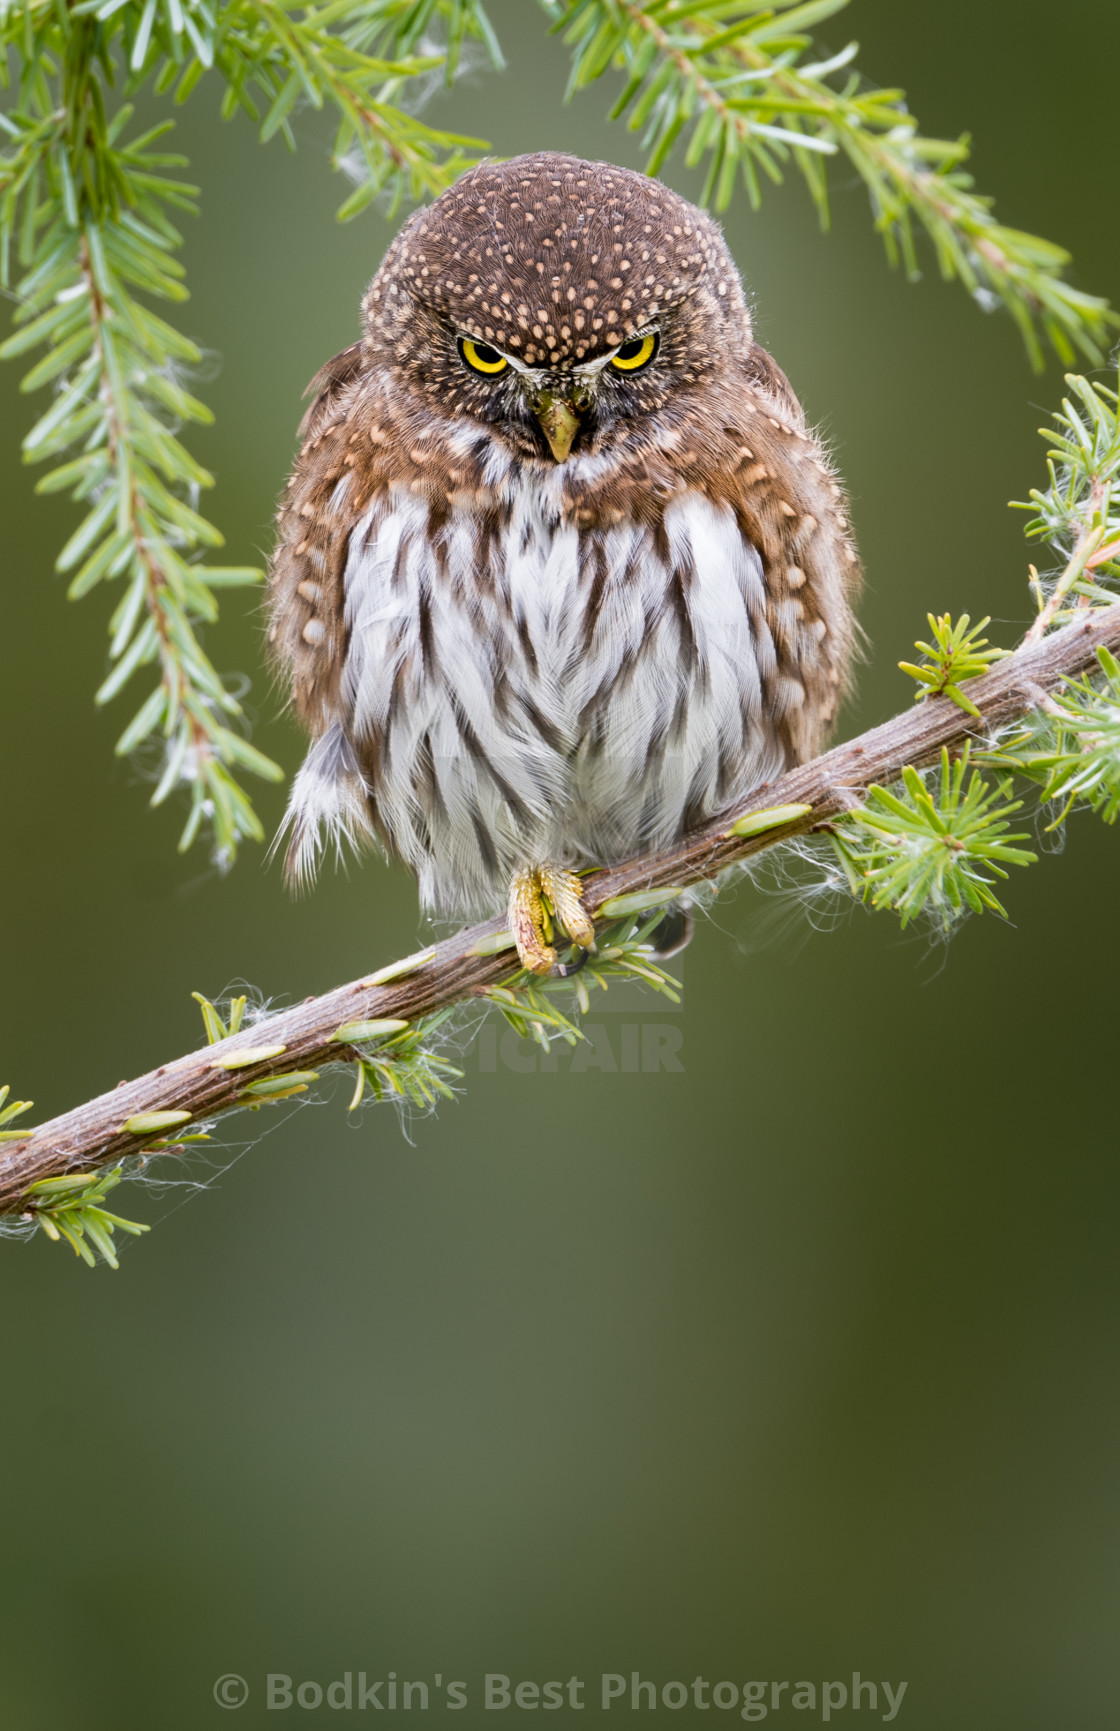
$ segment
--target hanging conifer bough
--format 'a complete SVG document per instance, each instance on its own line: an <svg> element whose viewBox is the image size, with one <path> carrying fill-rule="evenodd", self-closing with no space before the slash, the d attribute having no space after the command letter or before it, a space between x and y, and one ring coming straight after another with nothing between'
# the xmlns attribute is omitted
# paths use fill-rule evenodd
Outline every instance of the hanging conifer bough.
<svg viewBox="0 0 1120 1731"><path fill-rule="evenodd" d="M209 562L222 537L196 506L211 477L192 459L177 430L210 415L186 385L200 351L151 306L186 299L174 213L196 208L184 160L159 147L172 122L136 134L130 100L142 88L181 103L204 76L224 81L226 118L244 109L262 133L294 144L290 121L300 104L332 108L338 119L333 161L356 183L338 215L437 195L490 147L423 124L407 107L415 79L453 79L469 42L500 72L502 51L477 0L342 0L316 7L279 0L0 0L1 67L12 80L0 114L0 283L16 299L14 330L0 355L31 359L22 388L52 394L23 443L28 462L53 462L38 490L71 493L86 513L57 558L75 599L113 583L108 673L97 703L149 681L116 749L125 755L158 741L164 757L153 804L180 791L189 806L182 847L203 836L222 865L263 831L240 778L282 773L248 742L242 710L202 649L198 627L216 625L220 592L260 582L260 572ZM459 1074L441 1051L454 1005L496 1006L521 1036L575 1044L591 992L625 976L675 998L675 982L652 960L650 936L667 904L705 894L774 850L839 893L945 933L965 911L1004 913L995 885L1035 857L1025 849L1024 795L1042 801L1052 828L1082 804L1112 823L1120 812L1120 424L1116 391L1070 374L1068 396L1049 431L1049 486L1030 493L1028 536L1046 545L1050 574L1029 567L1036 618L1018 650L990 646L982 622L931 616L919 663L900 664L919 684L913 708L792 772L671 849L586 875L584 904L596 922L597 949L578 976L544 980L517 970L511 935L494 920L291 1010L248 1021L245 998L221 1008L200 997L206 1046L35 1129L18 1127L31 1106L0 1091L0 1229L67 1241L85 1261L117 1265L114 1234L146 1231L102 1206L110 1190L151 1161L204 1140L215 1117L309 1094L325 1070L350 1069L354 1096L432 1106ZM838 157L864 181L890 258L916 275L920 233L931 241L943 276L1013 316L1036 368L1048 344L1064 362L1102 363L1119 321L1105 302L1070 286L1062 249L998 223L966 173L967 145L922 137L899 92L869 88L854 68L855 47L822 55L809 32L845 9L847 1L541 0L547 19L572 50L571 92L612 79L615 116L643 135L651 173L678 147L703 176L702 201L724 209L741 183L752 204L791 167L800 174L827 225L829 167Z"/></svg>

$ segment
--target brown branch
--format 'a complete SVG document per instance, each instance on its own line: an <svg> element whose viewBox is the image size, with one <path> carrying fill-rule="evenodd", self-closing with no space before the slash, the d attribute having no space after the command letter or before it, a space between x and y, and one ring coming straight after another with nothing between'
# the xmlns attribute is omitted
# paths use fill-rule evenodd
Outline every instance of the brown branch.
<svg viewBox="0 0 1120 1731"><path fill-rule="evenodd" d="M141 1153L159 1132L129 1133L124 1123L138 1114L187 1111L196 1124L245 1103L245 1085L269 1077L356 1060L357 1050L332 1038L339 1026L356 1021L391 1018L416 1019L509 979L517 971L511 947L485 954L504 925L497 918L439 943L424 964L381 985L362 979L270 1016L237 1035L180 1058L37 1127L24 1140L0 1145L0 1214L18 1212L29 1183ZM871 782L892 782L904 766L929 764L944 747L959 752L969 738L984 737L1031 711L1065 679L1094 668L1099 647L1120 650L1120 603L1093 611L1040 643L1028 644L967 687L981 717L977 721L947 698L930 698L761 788L727 814L658 854L624 861L588 878L585 901L593 915L615 897L651 889L682 887L713 879L726 867L845 812ZM805 817L746 839L728 834L729 824L745 814L793 803L812 807ZM278 1055L232 1071L220 1066L230 1054L265 1047L282 1047Z"/></svg>

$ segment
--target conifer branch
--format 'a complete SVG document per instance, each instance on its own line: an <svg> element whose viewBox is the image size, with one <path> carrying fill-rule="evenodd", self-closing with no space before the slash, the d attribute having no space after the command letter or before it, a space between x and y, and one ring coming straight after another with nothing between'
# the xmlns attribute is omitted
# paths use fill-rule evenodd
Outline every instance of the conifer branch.
<svg viewBox="0 0 1120 1731"><path fill-rule="evenodd" d="M68 492L87 512L57 558L74 600L109 582L124 591L109 621L109 668L94 701L107 704L149 666L158 679L117 742L118 755L154 747L160 758L152 804L183 791L189 807L181 848L206 833L218 863L228 865L243 839L263 840L263 829L240 778L245 773L276 781L283 772L247 741L243 709L202 648L198 627L217 622L220 591L260 583L260 571L205 563L223 536L197 509L199 492L213 481L177 436L182 424L209 422L211 413L185 387L185 374L202 359L199 349L145 303L186 300L172 211L194 212L197 190L166 171L184 168L185 158L152 149L172 122L128 140L131 105L107 106L115 82L135 91L149 80L182 101L210 68L226 79L226 117L242 107L258 122L263 139L281 131L292 144L290 116L297 101L334 105L340 117L334 158L357 184L340 214L350 216L380 195L390 204L443 191L477 156L478 142L426 127L393 100L409 82L445 68L446 52L397 56L397 41L441 17L450 21L457 59L465 39L489 28L466 0L353 0L317 7L269 0L82 0L71 6L0 0L0 82L7 83L9 58L19 73L13 103L0 116L0 288L15 293L14 333L0 348L0 359L43 351L22 382L25 392L52 385L55 397L24 439L25 460L59 462L37 485L43 493ZM357 41L363 35L387 46L386 54L369 54Z"/></svg>
<svg viewBox="0 0 1120 1731"><path fill-rule="evenodd" d="M391 1080L395 1041L413 1041L412 1058L430 1020L463 1000L487 999L512 1012L525 1030L551 1014L546 999L524 996L540 989L516 970L510 934L494 919L440 943L424 953L233 1032L208 1022L215 1042L78 1107L0 1146L0 1215L27 1213L32 1184L121 1162L152 1148L166 1149L222 1113L301 1093L326 1067L349 1063ZM933 697L785 775L721 818L658 854L628 860L586 878L585 900L612 960L659 984L640 944L628 948L633 917L671 903L691 886L714 883L730 868L806 832L828 830L861 808L867 789L939 760L943 751L958 758L973 741L985 745L1066 687L1099 669L1101 653L1120 652L1120 603L1094 608L1039 643L1028 645L966 685L975 716L947 697Z"/></svg>
<svg viewBox="0 0 1120 1731"><path fill-rule="evenodd" d="M943 278L959 279L986 310L1002 303L1014 318L1036 370L1043 365L1043 337L1066 365L1078 350L1096 365L1102 361L1118 321L1105 300L1080 292L1063 279L1070 255L1051 242L997 223L991 199L976 193L966 171L969 143L923 137L899 90L874 89L852 68L858 44L821 58L808 32L846 8L850 0L722 0L698 6L691 0L541 0L572 49L571 93L616 70L625 82L611 113L644 135L648 172L656 174L681 138L687 136L686 165L708 164L700 202L726 209L740 174L753 206L760 205L762 178L780 183L787 163L799 169L826 228L829 220L828 157L843 154L865 182L889 258L913 278L920 275L914 224L931 239Z"/></svg>

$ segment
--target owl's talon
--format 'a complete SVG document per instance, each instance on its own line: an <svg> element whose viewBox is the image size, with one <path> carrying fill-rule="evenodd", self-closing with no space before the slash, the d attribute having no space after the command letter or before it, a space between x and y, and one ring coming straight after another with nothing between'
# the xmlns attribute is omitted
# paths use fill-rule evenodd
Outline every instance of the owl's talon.
<svg viewBox="0 0 1120 1731"><path fill-rule="evenodd" d="M593 950L595 942L594 924L582 904L583 884L576 874L561 868L543 866L539 874L542 891L551 905L556 917L575 945L585 950Z"/></svg>
<svg viewBox="0 0 1120 1731"><path fill-rule="evenodd" d="M515 875L510 886L508 909L510 930L514 939L522 967L528 971L542 975L550 974L556 962L556 952L547 939L547 915L542 900L539 874L534 870L526 870Z"/></svg>
<svg viewBox="0 0 1120 1731"><path fill-rule="evenodd" d="M522 966L531 972L546 976L554 970L557 958L553 941L553 921L564 929L577 948L587 952L594 947L594 924L582 906L583 887L577 875L561 868L546 865L521 871L512 879L509 897L509 922Z"/></svg>
<svg viewBox="0 0 1120 1731"><path fill-rule="evenodd" d="M555 971L559 977L570 978L582 970L587 964L590 958L590 950L573 945L572 960L557 964Z"/></svg>

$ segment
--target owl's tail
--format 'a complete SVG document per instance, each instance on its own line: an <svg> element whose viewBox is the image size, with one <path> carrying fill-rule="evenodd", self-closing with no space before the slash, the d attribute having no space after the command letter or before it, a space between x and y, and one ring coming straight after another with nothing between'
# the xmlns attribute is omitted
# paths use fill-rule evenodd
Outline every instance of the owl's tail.
<svg viewBox="0 0 1120 1731"><path fill-rule="evenodd" d="M285 877L291 887L307 888L315 879L325 851L332 845L339 855L345 842L356 850L373 838L369 809L369 792L351 745L339 723L335 722L314 742L294 780L286 813L269 853L271 858L286 836Z"/></svg>

